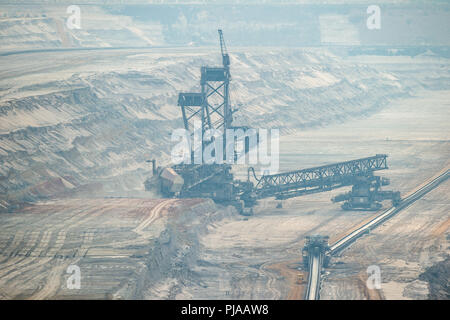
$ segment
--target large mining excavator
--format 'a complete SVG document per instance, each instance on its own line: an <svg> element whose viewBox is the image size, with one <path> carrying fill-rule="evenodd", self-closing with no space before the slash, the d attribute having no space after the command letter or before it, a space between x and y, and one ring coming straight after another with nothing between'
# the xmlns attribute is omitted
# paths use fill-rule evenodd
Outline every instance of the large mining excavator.
<svg viewBox="0 0 450 320"><path fill-rule="evenodd" d="M153 176L145 181L146 190L154 190L166 197L191 198L210 198L219 203L233 205L243 214L251 214L251 209L259 199L270 197L278 199L285 199L312 193L322 192L346 186L352 186L352 191L333 198L332 202L344 202L342 208L346 210L378 210L381 206L381 201L389 199L395 204L400 201L400 192L382 191L380 187L389 184L389 180L378 176L373 176L375 171L387 169L387 155L376 155L370 157L284 173L263 175L258 178L253 168L249 168L247 181L236 180L231 172L232 164L194 164L194 162L178 164L170 167L156 167L156 160L150 160L153 165ZM230 69L230 58L225 45L222 30L218 30L222 57L222 67L201 66L201 92L180 93L178 99L178 106L180 107L185 130L194 136L195 126L192 121L198 120L201 124L200 129L203 133L208 130L221 130L226 146L226 137L224 133L226 129L238 129L247 130L249 127L233 127L233 109L231 108L229 87L231 78ZM213 141L202 141L200 147L202 152L206 145ZM245 142L244 153L249 152L249 145ZM191 150L192 161L196 150Z"/></svg>
<svg viewBox="0 0 450 320"><path fill-rule="evenodd" d="M238 196L248 184L234 180L230 164L194 164L194 155L196 150L191 151L191 163L178 164L171 167L156 167L155 160L151 160L153 164L153 176L145 181L146 190L157 190L162 196L169 197L192 198L210 198L219 203L235 205L240 212L244 212L244 203ZM223 134L224 147L226 144L225 129L240 129L244 131L249 128L233 126L233 111L230 102L230 94L229 87L231 78L230 69L230 58L225 43L222 30L218 29L222 60L222 66L201 66L201 92L183 92L179 94L178 101L183 120L184 129L194 135L195 121L200 123L201 137L208 130L220 130ZM213 141L202 141L200 148L201 155L206 145ZM249 145L243 147L248 151Z"/></svg>

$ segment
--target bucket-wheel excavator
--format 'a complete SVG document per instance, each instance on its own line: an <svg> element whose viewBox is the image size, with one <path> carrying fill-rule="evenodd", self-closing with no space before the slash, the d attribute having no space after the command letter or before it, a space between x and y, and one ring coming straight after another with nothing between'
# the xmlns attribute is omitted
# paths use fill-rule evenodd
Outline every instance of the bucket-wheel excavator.
<svg viewBox="0 0 450 320"><path fill-rule="evenodd" d="M352 186L352 191L333 197L332 202L344 202L342 208L346 210L377 210L381 208L381 201L389 199L395 204L400 201L400 192L382 191L380 187L389 184L389 180L372 174L376 171L387 169L387 155L380 154L370 157L289 172L256 177L254 169L249 168L247 181L235 180L231 172L232 164L196 164L192 161L186 164L178 164L171 167L156 167L156 160L150 160L153 165L153 176L144 181L147 190L155 189L163 196L168 197L191 198L210 198L219 203L233 205L243 214L251 214L251 207L260 199L270 197L278 199L285 199L318 192L323 192L346 186ZM249 127L233 127L233 111L230 102L230 58L225 43L222 30L218 30L222 59L222 67L201 66L201 92L187 92L179 94L178 101L182 116L185 129L193 135L194 126L193 121L198 120L201 124L201 132L212 129L224 131L228 129L239 129L247 130ZM195 150L191 151L191 160L193 160ZM203 141L201 145L202 151L205 146ZM244 152L248 152L247 144Z"/></svg>

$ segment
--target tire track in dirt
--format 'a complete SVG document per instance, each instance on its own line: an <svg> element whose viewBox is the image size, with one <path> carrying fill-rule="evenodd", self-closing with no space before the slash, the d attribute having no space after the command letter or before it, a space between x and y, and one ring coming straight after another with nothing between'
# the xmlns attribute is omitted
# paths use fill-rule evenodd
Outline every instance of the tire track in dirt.
<svg viewBox="0 0 450 320"><path fill-rule="evenodd" d="M56 241L54 246L46 253L45 258L40 258L40 256L35 256L31 259L24 258L22 262L13 265L11 269L10 267L6 274L3 270L0 280L0 286L5 284L9 281L13 279L18 276L25 276L28 271L39 267L49 262L54 259L54 255L61 249L64 244L67 232L63 230L58 233ZM51 232L48 232L49 236L42 240L45 247L48 247L51 236Z"/></svg>
<svg viewBox="0 0 450 320"><path fill-rule="evenodd" d="M26 243L23 247L16 255L21 256L25 256L29 255L36 246L40 235L40 231L32 231L30 234L30 236Z"/></svg>
<svg viewBox="0 0 450 320"><path fill-rule="evenodd" d="M7 257L7 258L0 263L0 279L5 274L9 272L13 267L23 265L27 259L27 261L32 261L26 256L22 256L16 255L12 256L13 250ZM47 246L50 240L51 235L52 234L48 232L44 232L44 234L39 243L34 246L27 254L29 253L31 255L32 251L41 246Z"/></svg>
<svg viewBox="0 0 450 320"><path fill-rule="evenodd" d="M177 199L169 199L163 201L159 203L153 208L150 211L148 215L133 231L140 235L145 237L145 234L144 229L151 224L156 220L161 217L162 210L171 204L177 201Z"/></svg>
<svg viewBox="0 0 450 320"><path fill-rule="evenodd" d="M88 229L90 231L84 231L83 239L73 257L83 257L87 252L93 241L97 224L93 226L91 222L100 217L113 208L115 209L119 206L129 207L129 203L122 200L102 203L91 201L84 205L82 210L77 210L73 215L68 208L57 209L63 213L57 213L56 223L50 226L44 232L34 230L26 240L22 231L15 234L13 239L8 241L6 252L10 254L18 253L25 255L17 256L13 255L6 257L6 264L0 264L0 287L8 288L14 298L14 288L28 285L34 274L38 272L47 274L38 282L44 284L39 286L29 298L34 299L44 299L54 296L60 288L64 274L65 268L74 260L67 257L57 258L58 253L66 245L68 230L74 230L79 231ZM176 199L168 199L161 202L151 209L148 213L135 229L139 235L146 235L145 229L160 217L169 206L178 200ZM37 228L42 229L42 224L30 223Z"/></svg>
<svg viewBox="0 0 450 320"><path fill-rule="evenodd" d="M34 299L38 300L47 298L52 296L60 289L62 275L64 274L64 270L71 264L76 264L76 262L65 259L56 259L53 253L56 255L61 249L64 243L66 232L63 231L58 234L58 240L56 242L58 245L54 251L56 252L48 252L46 255L47 258L41 259L38 262L21 269L18 276L22 276L22 273L25 274L30 271L36 274L37 268L41 269L47 263L51 263L51 270L47 278L44 277L45 285L41 287L30 297L27 299ZM94 233L88 231L84 233L82 245L81 245L77 255L78 259L75 261L79 261L79 258L83 257L89 248L94 238ZM21 283L24 284L27 280L26 276ZM16 280L14 276L11 280ZM41 271L45 273L45 270Z"/></svg>
<svg viewBox="0 0 450 320"><path fill-rule="evenodd" d="M436 227L435 228L432 232L432 236L436 237L440 236L446 232L450 227L450 218L448 218L448 219L444 221Z"/></svg>
<svg viewBox="0 0 450 320"><path fill-rule="evenodd" d="M23 260L25 258L17 256L16 257L8 258L1 263L0 266L0 274L2 274L6 268L15 264Z"/></svg>
<svg viewBox="0 0 450 320"><path fill-rule="evenodd" d="M67 267L69 262L64 263L62 260L58 261L56 266L53 267L47 279L45 286L40 290L36 293L27 299L29 300L43 300L57 292L60 287L61 283L61 276Z"/></svg>
<svg viewBox="0 0 450 320"><path fill-rule="evenodd" d="M84 257L87 253L93 241L95 233L93 232L85 232L83 237L83 241L82 244L79 249L78 252L77 256L82 257Z"/></svg>
<svg viewBox="0 0 450 320"><path fill-rule="evenodd" d="M4 241L4 245L0 250L0 254L3 254L4 250L6 250L13 242L15 238L16 234L16 232L14 235L10 235L6 241Z"/></svg>
<svg viewBox="0 0 450 320"><path fill-rule="evenodd" d="M57 259L56 257L57 253L61 250L65 243L66 235L69 229L76 229L99 217L112 208L116 208L122 204L124 207L128 207L127 203L123 201L114 201L113 203L109 203L100 208L94 203L84 210L82 214L73 215L68 219L66 219L60 224L67 228L64 230L59 232L54 246L44 255L51 260L43 259L32 265L28 265L26 269L19 270L16 272L26 272L42 266L43 264L47 263L51 264L51 270L45 282L45 286L39 289L28 299L44 299L53 296L59 290L61 283L61 279L64 273L65 268L71 263L66 259ZM84 232L83 240L78 252L77 256L82 257L87 253L94 238L95 230ZM154 214L156 220L159 211Z"/></svg>
<svg viewBox="0 0 450 320"><path fill-rule="evenodd" d="M16 272L27 272L33 268L37 268L47 263L54 263L56 260L56 266L52 265L48 278L46 280L46 285L41 289L30 297L30 299L44 299L56 293L59 288L64 269L71 263L65 260L67 259L57 259L56 257L57 253L61 250L65 243L67 233L69 229L73 229L98 217L110 209L110 206L106 206L100 209L102 210L97 210L91 206L88 210L86 210L81 214L74 215L68 219L64 220L61 224L67 228L59 232L54 247L49 248L49 250L45 255L49 259L40 259L37 263L33 261L33 265L29 265L26 269L19 270ZM86 253L90 246L94 237L94 232L85 232L82 243L80 247L80 255Z"/></svg>
<svg viewBox="0 0 450 320"><path fill-rule="evenodd" d="M66 239L67 233L66 229L61 231L59 231L55 242L54 246L50 247L50 248L46 254L47 257L54 257L59 250L63 248Z"/></svg>
<svg viewBox="0 0 450 320"><path fill-rule="evenodd" d="M18 248L23 240L25 232L23 231L18 231L14 236L14 238L12 242L6 247L2 250L2 255L9 256Z"/></svg>
<svg viewBox="0 0 450 320"><path fill-rule="evenodd" d="M52 226L53 231L49 229L45 231L39 245L35 246L33 251L29 252L32 257L33 258L21 257L17 260L15 259L4 268L1 269L0 284L2 287L12 280L18 277L24 278L26 283L27 279L27 273L30 271L34 271L44 265L49 264L51 276L55 276L53 264L53 260L56 260L57 267L63 262L55 257L65 244L66 236L68 230L76 227L104 213L107 207L92 213L92 207L88 210L81 210L72 215L67 219L60 221L56 226ZM54 245L55 246L50 247L52 235L59 229ZM17 243L21 243L20 237L16 239L11 246L14 248L18 247ZM62 276L61 271L58 275ZM60 230L65 227L67 227L63 230Z"/></svg>

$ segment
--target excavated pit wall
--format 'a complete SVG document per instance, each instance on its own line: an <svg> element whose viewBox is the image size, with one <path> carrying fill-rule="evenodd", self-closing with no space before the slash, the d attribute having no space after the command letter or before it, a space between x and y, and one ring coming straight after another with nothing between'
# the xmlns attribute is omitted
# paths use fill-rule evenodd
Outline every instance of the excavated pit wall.
<svg viewBox="0 0 450 320"><path fill-rule="evenodd" d="M450 288L449 284L450 272L450 257L448 256L444 261L439 262L432 266L426 269L426 271L419 276L420 280L428 282L429 289L429 293L428 298L432 300L450 300Z"/></svg>
<svg viewBox="0 0 450 320"><path fill-rule="evenodd" d="M185 287L199 283L199 277L195 272L191 271L197 263L201 246L199 240L201 236L207 233L208 226L217 221L237 215L236 211L232 206L226 207L217 206L213 201L208 199L196 205L181 213L176 213L168 219L166 227L152 244L152 248L149 253L145 258L146 264L145 285L141 288L137 286L133 298L143 298L152 299L157 298L174 299L179 292ZM161 285L165 285L169 286L168 291L152 290ZM162 293L166 296L158 296Z"/></svg>

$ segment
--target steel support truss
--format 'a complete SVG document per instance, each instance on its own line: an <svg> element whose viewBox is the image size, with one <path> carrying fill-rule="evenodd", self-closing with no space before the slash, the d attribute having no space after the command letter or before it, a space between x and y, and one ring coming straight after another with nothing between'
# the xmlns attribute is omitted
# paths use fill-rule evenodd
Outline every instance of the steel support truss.
<svg viewBox="0 0 450 320"><path fill-rule="evenodd" d="M283 199L293 197L304 194L324 191L354 184L357 177L373 175L373 171L388 169L386 160L387 156L382 154L374 156L345 162L328 165L273 175L263 175L259 180L255 187L255 191L258 198L270 196L274 196L279 199Z"/></svg>

